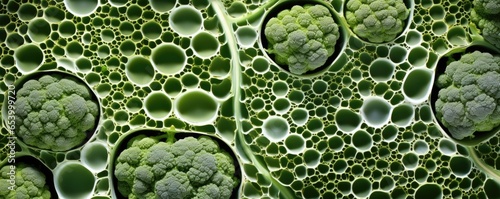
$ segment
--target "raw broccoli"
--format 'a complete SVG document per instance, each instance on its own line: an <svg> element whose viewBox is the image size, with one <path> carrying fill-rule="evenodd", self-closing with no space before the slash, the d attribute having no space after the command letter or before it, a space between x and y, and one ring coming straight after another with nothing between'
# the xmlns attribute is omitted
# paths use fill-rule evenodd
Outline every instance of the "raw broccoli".
<svg viewBox="0 0 500 199"><path fill-rule="evenodd" d="M444 73L437 79L437 84L441 89L438 94L438 98L435 104L437 118L447 127L453 137L457 139L462 139L473 135L474 132L489 131L496 127L500 124L500 57L476 51L475 52L463 55L460 60L451 62L447 67Z"/></svg>
<svg viewBox="0 0 500 199"><path fill-rule="evenodd" d="M500 34L498 34L500 31L500 22L498 19L500 16L500 1L496 0L473 0L473 9L471 13L471 20L481 29L483 38L490 43L500 49Z"/></svg>
<svg viewBox="0 0 500 199"><path fill-rule="evenodd" d="M131 198L167 198L172 199L195 198L201 198L205 199L212 198L221 199L230 197L239 180L235 176L235 168L232 157L225 152L220 150L218 145L215 141L208 137L202 136L197 139L193 137L189 137L173 142L173 136L170 136L166 142L158 141L158 138L147 137L134 140L129 148L127 148L120 153L115 164L114 174L118 182L118 191L124 196Z"/></svg>
<svg viewBox="0 0 500 199"><path fill-rule="evenodd" d="M324 65L329 57L334 53L336 43L339 37L339 27L335 22L328 8L321 5L311 5L299 6L297 5L288 10L281 11L276 17L270 19L266 25L264 31L266 38L270 45L268 52L275 55L275 60L277 64L288 65L290 72L296 74L302 74L320 67Z"/></svg>
<svg viewBox="0 0 500 199"><path fill-rule="evenodd" d="M35 168L24 164L17 164L14 168L10 168L14 165L9 165L5 166L0 169L1 174L0 185L0 198L7 198L30 199L51 199L51 193L46 183L46 176L42 172ZM9 180L12 179L16 182L13 183ZM11 175L16 177L11 179Z"/></svg>
<svg viewBox="0 0 500 199"><path fill-rule="evenodd" d="M87 136L87 131L94 129L95 125L95 120L98 114L98 105L92 101L91 95L87 87L67 78L60 78L46 75L37 80L28 80L17 92L17 99L15 103L16 111L16 133L23 142L31 146L56 151L66 151L82 143Z"/></svg>
<svg viewBox="0 0 500 199"><path fill-rule="evenodd" d="M402 32L407 18L409 14L409 10L402 0L349 0L346 5L346 19L352 30L358 36L371 42L378 43L387 42L393 40Z"/></svg>

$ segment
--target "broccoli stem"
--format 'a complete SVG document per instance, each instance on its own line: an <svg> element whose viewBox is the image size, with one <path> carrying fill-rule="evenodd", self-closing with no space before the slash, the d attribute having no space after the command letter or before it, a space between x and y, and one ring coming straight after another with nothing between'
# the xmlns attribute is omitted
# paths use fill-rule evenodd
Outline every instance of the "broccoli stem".
<svg viewBox="0 0 500 199"><path fill-rule="evenodd" d="M276 4L279 0L268 0L268 1L253 11L242 16L235 18L230 18L229 21L231 21L237 24L237 25L246 24L248 21L249 23L252 22L257 21L262 18L263 14L264 16L265 11L269 9Z"/></svg>

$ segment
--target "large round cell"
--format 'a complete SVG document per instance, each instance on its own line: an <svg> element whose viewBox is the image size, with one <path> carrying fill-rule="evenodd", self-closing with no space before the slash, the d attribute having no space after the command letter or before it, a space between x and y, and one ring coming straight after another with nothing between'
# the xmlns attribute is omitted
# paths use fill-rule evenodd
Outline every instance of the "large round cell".
<svg viewBox="0 0 500 199"><path fill-rule="evenodd" d="M291 154L295 154L295 155L299 154L303 152L305 148L305 143L306 143L303 137L299 135L293 134L286 138L284 143L288 153Z"/></svg>
<svg viewBox="0 0 500 199"><path fill-rule="evenodd" d="M176 4L177 3L176 0L167 0L169 1L161 0L149 0L150 4L152 9L157 12L162 13L166 12L172 9Z"/></svg>
<svg viewBox="0 0 500 199"><path fill-rule="evenodd" d="M181 119L189 123L197 125L203 125L210 124L216 119L219 107L219 104L211 94L203 90L192 90L184 93L177 97L175 104L175 114Z"/></svg>
<svg viewBox="0 0 500 199"><path fill-rule="evenodd" d="M251 47L253 46L258 37L256 30L253 27L249 26L243 26L245 27L240 27L236 32L236 37L238 41L238 43L243 47L247 47L245 48Z"/></svg>
<svg viewBox="0 0 500 199"><path fill-rule="evenodd" d="M85 145L81 152L81 158L82 162L95 172L99 172L104 170L107 166L108 156L108 152L106 148L107 146L101 143L97 142L92 142L92 143Z"/></svg>
<svg viewBox="0 0 500 199"><path fill-rule="evenodd" d="M91 196L94 185L96 180L94 174L81 164L77 162L66 162L55 168L54 173L54 181L57 193L59 197L66 198L87 198Z"/></svg>
<svg viewBox="0 0 500 199"><path fill-rule="evenodd" d="M169 23L174 31L183 36L190 36L195 34L200 31L203 23L203 20L201 12L190 6L185 5L177 7L175 10L172 10L169 16Z"/></svg>
<svg viewBox="0 0 500 199"><path fill-rule="evenodd" d="M419 104L423 102L427 99L432 87L433 83L433 71L428 69L423 68L419 68L409 72L404 80L403 85L403 92L406 97L408 101L414 104Z"/></svg>
<svg viewBox="0 0 500 199"><path fill-rule="evenodd" d="M276 116L271 116L266 119L263 123L262 127L262 131L265 137L269 139L270 141L274 142L278 142L282 141L287 137L289 133L290 127L288 123L284 118Z"/></svg>
<svg viewBox="0 0 500 199"><path fill-rule="evenodd" d="M347 109L339 109L335 115L335 121L339 129L347 133L352 132L358 129L360 126L362 122L361 116L351 110Z"/></svg>
<svg viewBox="0 0 500 199"><path fill-rule="evenodd" d="M151 60L155 68L162 73L168 75L172 75L182 71L187 61L187 57L184 50L180 47L174 44L163 44L159 46L152 50Z"/></svg>
<svg viewBox="0 0 500 199"><path fill-rule="evenodd" d="M94 12L95 12L99 5L99 1L97 0L84 0L86 1L78 0L64 0L64 4L68 11L74 15L77 16L81 17L88 16Z"/></svg>
<svg viewBox="0 0 500 199"><path fill-rule="evenodd" d="M415 193L415 198L436 199L444 198L443 197L443 190L441 185L437 184L424 184L417 188L417 189Z"/></svg>
<svg viewBox="0 0 500 199"><path fill-rule="evenodd" d="M169 115L172 109L172 104L170 98L165 94L162 92L154 92L150 94L145 98L145 107L147 115L152 118L157 120L161 120L166 119Z"/></svg>
<svg viewBox="0 0 500 199"><path fill-rule="evenodd" d="M142 23L141 30L142 34L147 38L153 40L159 38L162 32L162 27L157 22L153 21L150 21L143 24Z"/></svg>
<svg viewBox="0 0 500 199"><path fill-rule="evenodd" d="M371 97L367 99L366 99L364 103L361 108L361 113L363 117L370 126L377 128L379 128L386 124L389 120L391 110L391 106L387 101L382 98L378 97Z"/></svg>
<svg viewBox="0 0 500 199"><path fill-rule="evenodd" d="M22 46L17 49L14 54L15 61L18 68L21 72L25 72L26 73L34 71L43 63L44 59L44 55L42 51L37 45L32 44L29 44Z"/></svg>
<svg viewBox="0 0 500 199"><path fill-rule="evenodd" d="M391 79L393 75L395 67L393 63L389 60L385 59L378 59L371 63L369 72L371 77L376 81L387 81Z"/></svg>
<svg viewBox="0 0 500 199"><path fill-rule="evenodd" d="M19 19L24 20L22 21L27 21L33 19L35 16L36 18L37 8L32 4L24 3L26 4L21 4L21 6L19 8L18 13Z"/></svg>
<svg viewBox="0 0 500 199"><path fill-rule="evenodd" d="M36 42L43 42L47 39L51 32L51 26L45 19L39 18L37 19L31 20L28 25L28 34L31 39L32 40Z"/></svg>
<svg viewBox="0 0 500 199"><path fill-rule="evenodd" d="M153 79L155 75L155 72L153 67L150 61L145 58L137 56L129 59L126 65L125 71L127 76L129 80L136 84L140 86L146 86L150 84Z"/></svg>
<svg viewBox="0 0 500 199"><path fill-rule="evenodd" d="M194 36L194 37L191 44L192 47L198 57L205 59L215 56L219 49L219 41L211 34L206 32L202 32Z"/></svg>

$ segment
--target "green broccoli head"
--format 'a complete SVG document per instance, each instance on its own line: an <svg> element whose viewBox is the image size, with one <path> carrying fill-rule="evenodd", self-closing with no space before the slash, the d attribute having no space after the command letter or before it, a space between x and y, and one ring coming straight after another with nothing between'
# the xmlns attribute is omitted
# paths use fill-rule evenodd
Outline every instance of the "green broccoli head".
<svg viewBox="0 0 500 199"><path fill-rule="evenodd" d="M309 5L301 6L297 5L288 10L283 10L277 16L270 19L266 25L264 32L269 44L269 52L275 55L275 60L277 64L288 65L290 72L296 74L303 74L309 71L314 70L324 65L329 57L334 53L336 43L339 37L339 27L335 22L328 8L321 5Z"/></svg>
<svg viewBox="0 0 500 199"><path fill-rule="evenodd" d="M134 141L130 147L121 152L117 159L115 166L114 174L118 182L118 190L121 194L130 198L149 198L146 196L151 196L151 198L206 198L206 196L215 196L213 198L230 198L233 190L238 185L238 180L235 176L235 168L233 158L225 152L220 150L218 144L209 137L203 136L197 139L193 137L188 137L173 143L167 142L160 142L153 138L143 138Z"/></svg>
<svg viewBox="0 0 500 199"><path fill-rule="evenodd" d="M17 99L15 103L16 111L16 133L23 142L31 146L56 151L65 151L81 144L87 136L87 131L94 129L95 125L95 120L98 114L98 105L92 101L90 93L86 86L80 84L70 79L53 77L49 75L46 75L37 80L28 80L17 92Z"/></svg>
<svg viewBox="0 0 500 199"><path fill-rule="evenodd" d="M371 42L378 43L387 42L393 40L403 31L404 27L405 21L409 15L409 10L402 0L349 0L346 5L346 19L352 30L358 36Z"/></svg>
<svg viewBox="0 0 500 199"><path fill-rule="evenodd" d="M462 139L473 135L474 132L489 131L500 125L500 57L494 56L488 53L483 53L475 50L475 52L463 55L460 60L452 62L446 68L445 73L440 76L437 81L437 85L441 88L438 94L438 98L435 104L437 118L447 127L453 137L457 139Z"/></svg>
<svg viewBox="0 0 500 199"><path fill-rule="evenodd" d="M5 166L0 169L1 174L0 183L0 198L26 198L43 199L47 199L51 198L51 193L47 184L46 183L46 176L40 171L34 167L29 166L25 164L21 163L16 165L15 168L11 168L11 165ZM14 185L11 184L10 179L11 175L15 175L15 181Z"/></svg>
<svg viewBox="0 0 500 199"><path fill-rule="evenodd" d="M500 1L496 0L473 0L473 9L471 13L471 20L481 29L482 33L481 33L485 40L500 49L500 35L498 34L500 31L500 22L498 19L500 16Z"/></svg>

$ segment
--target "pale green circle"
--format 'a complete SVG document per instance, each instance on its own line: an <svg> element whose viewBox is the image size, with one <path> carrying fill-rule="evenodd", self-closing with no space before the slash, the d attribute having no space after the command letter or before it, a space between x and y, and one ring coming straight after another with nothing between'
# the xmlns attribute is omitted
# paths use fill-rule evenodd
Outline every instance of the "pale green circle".
<svg viewBox="0 0 500 199"><path fill-rule="evenodd" d="M44 61L44 54L42 50L36 45L32 44L27 44L25 45L20 47L14 52L14 56L16 63L16 65L20 71L25 72L31 72L36 70Z"/></svg>
<svg viewBox="0 0 500 199"><path fill-rule="evenodd" d="M74 36L76 32L76 28L75 24L71 21L64 21L60 23L58 29L59 32L62 37L66 38Z"/></svg>
<svg viewBox="0 0 500 199"><path fill-rule="evenodd" d="M180 47L174 44L163 44L159 46L152 50L151 60L156 69L160 72L164 74L169 75L176 74L182 71L187 62L187 57L184 50Z"/></svg>
<svg viewBox="0 0 500 199"><path fill-rule="evenodd" d="M58 196L66 198L86 198L92 195L92 191L96 180L94 175L85 167L79 163L71 161L72 162L66 162L62 164L55 168L54 173L54 180L55 186Z"/></svg>
<svg viewBox="0 0 500 199"><path fill-rule="evenodd" d="M125 70L127 78L132 82L140 86L146 86L150 84L154 78L155 74L154 68L153 67L150 61L145 58L140 56L138 56L130 58L126 64Z"/></svg>
<svg viewBox="0 0 500 199"><path fill-rule="evenodd" d="M167 95L162 92L153 92L148 95L145 99L144 106L145 104L145 110L148 116L156 120L161 120L165 119L170 115L172 108L172 103L170 99Z"/></svg>
<svg viewBox="0 0 500 199"><path fill-rule="evenodd" d="M290 116L293 122L298 125L301 126L305 124L308 120L309 118L309 114L307 110L303 108L297 108L293 110L292 109Z"/></svg>
<svg viewBox="0 0 500 199"><path fill-rule="evenodd" d="M177 3L176 0L149 0L150 4L152 9L157 12L162 13L166 12L172 9L176 4Z"/></svg>
<svg viewBox="0 0 500 199"><path fill-rule="evenodd" d="M162 27L157 22L153 21L150 21L143 24L142 23L141 30L142 34L147 38L153 40L159 38L162 32Z"/></svg>
<svg viewBox="0 0 500 199"><path fill-rule="evenodd" d="M78 57L82 56L84 49L80 42L76 41L73 41L67 44L65 49L66 51L66 55L70 58L80 58Z"/></svg>
<svg viewBox="0 0 500 199"><path fill-rule="evenodd" d="M369 196L372 190L372 184L369 179L363 178L357 178L353 181L352 186L352 192L353 192L355 196L362 198Z"/></svg>
<svg viewBox="0 0 500 199"><path fill-rule="evenodd" d="M95 172L99 172L104 170L107 166L108 157L108 153L107 149L105 145L97 142L87 144L82 150L81 153L81 157L82 162L92 170Z"/></svg>
<svg viewBox="0 0 500 199"><path fill-rule="evenodd" d="M19 19L23 20L24 21L28 21L36 17L37 12L37 8L32 4L24 3L25 4L21 4L17 12Z"/></svg>
<svg viewBox="0 0 500 199"><path fill-rule="evenodd" d="M309 149L305 151L303 156L304 160L305 163L307 167L312 168L316 168L319 164L321 159L321 155L317 150L313 149Z"/></svg>
<svg viewBox="0 0 500 199"><path fill-rule="evenodd" d="M276 81L274 82L273 83L272 90L274 95L278 97L285 97L289 90L288 84L284 81Z"/></svg>
<svg viewBox="0 0 500 199"><path fill-rule="evenodd" d="M356 132L355 132L353 136L352 137L352 142L358 151L368 151L372 148L373 144L373 140L370 134L366 133L368 132L361 130Z"/></svg>
<svg viewBox="0 0 500 199"><path fill-rule="evenodd" d="M38 19L31 20L28 25L28 34L31 39L36 42L43 42L48 38L51 33L51 26L46 20L42 18L38 18Z"/></svg>
<svg viewBox="0 0 500 199"><path fill-rule="evenodd" d="M369 72L371 77L376 81L386 81L391 80L394 72L395 66L390 60L384 59L378 59L371 63Z"/></svg>
<svg viewBox="0 0 500 199"><path fill-rule="evenodd" d="M263 122L262 129L264 136L273 142L278 142L282 141L287 137L289 133L290 127L288 123L284 118L276 116L273 116L269 117Z"/></svg>
<svg viewBox="0 0 500 199"><path fill-rule="evenodd" d="M391 106L387 101L382 98L378 97L371 97L367 99L366 99L361 108L361 113L367 124L373 127L378 128L382 127L384 125L389 121L391 110Z"/></svg>
<svg viewBox="0 0 500 199"><path fill-rule="evenodd" d="M242 45L244 47L249 47L253 46L256 41L258 37L256 30L256 29L250 26L245 26L237 29L236 33L236 37L238 41L238 44Z"/></svg>
<svg viewBox="0 0 500 199"><path fill-rule="evenodd" d="M219 42L212 34L205 32L199 32L192 40L191 45L196 55L201 58L206 59L216 55L219 49Z"/></svg>
<svg viewBox="0 0 500 199"><path fill-rule="evenodd" d="M203 90L193 90L181 94L176 98L174 108L175 106L175 114L181 119L189 123L199 125L203 125L212 123L217 117L218 110L219 108L219 104L211 94Z"/></svg>
<svg viewBox="0 0 500 199"><path fill-rule="evenodd" d="M288 153L291 154L295 154L295 155L299 154L303 152L305 148L305 141L303 137L294 133L286 138L284 143Z"/></svg>
<svg viewBox="0 0 500 199"><path fill-rule="evenodd" d="M115 39L115 35L113 31L109 29L106 29L102 30L100 34L101 40L108 43L113 41Z"/></svg>
<svg viewBox="0 0 500 199"><path fill-rule="evenodd" d="M417 189L415 193L415 198L434 199L439 199L443 198L443 191L441 185L437 184L424 184L417 188Z"/></svg>
<svg viewBox="0 0 500 199"><path fill-rule="evenodd" d="M182 5L171 11L171 13L169 16L169 23L172 29L179 34L183 36L189 36L193 35L199 31L200 31L203 23L203 20L201 12L194 8L190 6L186 5Z"/></svg>
<svg viewBox="0 0 500 199"><path fill-rule="evenodd" d="M348 109L340 109L336 112L335 117L335 121L339 129L345 132L350 132L354 131L359 128L362 122L361 116L358 114Z"/></svg>
<svg viewBox="0 0 500 199"><path fill-rule="evenodd" d="M257 73L262 74L268 71L270 65L267 59L263 57L256 57L252 62L252 67Z"/></svg>
<svg viewBox="0 0 500 199"><path fill-rule="evenodd" d="M76 16L82 17L87 16L95 12L99 5L99 1L97 0L88 0L84 1L80 0L63 0L64 4L67 10L71 13Z"/></svg>
<svg viewBox="0 0 500 199"><path fill-rule="evenodd" d="M403 93L407 96L407 100L412 103L417 104L421 103L427 99L430 92L433 84L432 79L434 71L424 68L421 68L410 71L407 76L404 80L403 85Z"/></svg>

